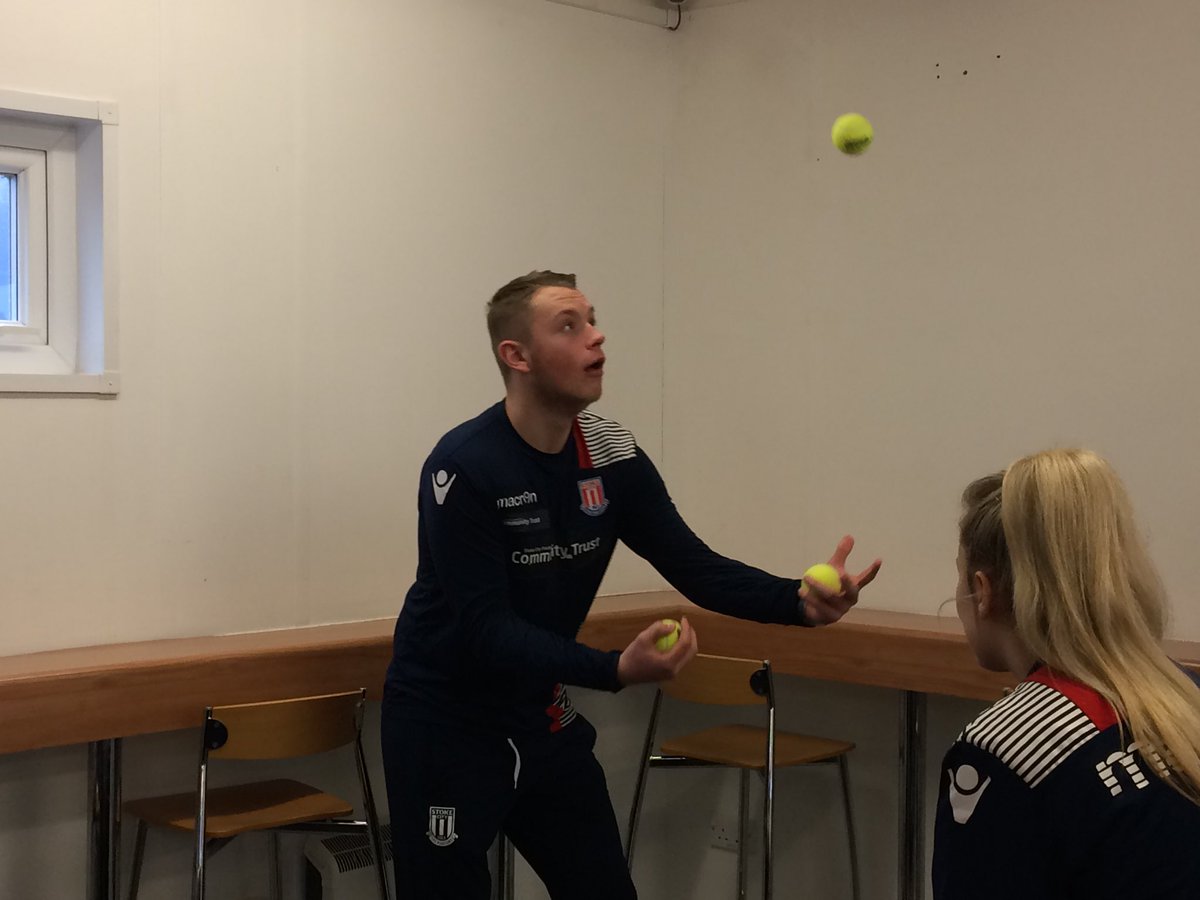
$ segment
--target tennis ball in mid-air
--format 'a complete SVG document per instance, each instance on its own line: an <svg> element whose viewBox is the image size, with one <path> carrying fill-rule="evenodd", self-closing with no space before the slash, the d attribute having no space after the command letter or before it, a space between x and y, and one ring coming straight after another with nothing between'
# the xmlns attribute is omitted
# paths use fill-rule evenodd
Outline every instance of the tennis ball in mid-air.
<svg viewBox="0 0 1200 900"><path fill-rule="evenodd" d="M842 586L841 578L836 568L828 563L819 563L808 568L804 573L804 578L810 578L834 593L840 593Z"/></svg>
<svg viewBox="0 0 1200 900"><path fill-rule="evenodd" d="M678 621L671 619L662 619L663 624L672 626L673 630L660 638L656 639L655 644L658 650L662 652L668 652L677 642L681 632L681 627Z"/></svg>
<svg viewBox="0 0 1200 900"><path fill-rule="evenodd" d="M836 119L832 128L832 140L835 147L847 155L858 155L864 152L870 145L873 139L873 129L869 121L862 115L855 113L849 113L840 116Z"/></svg>

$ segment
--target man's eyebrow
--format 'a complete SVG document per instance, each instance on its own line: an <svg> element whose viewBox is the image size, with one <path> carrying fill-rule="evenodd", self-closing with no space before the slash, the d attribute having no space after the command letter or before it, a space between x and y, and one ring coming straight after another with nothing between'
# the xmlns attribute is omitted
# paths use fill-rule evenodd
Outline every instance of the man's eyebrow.
<svg viewBox="0 0 1200 900"><path fill-rule="evenodd" d="M574 319L583 318L595 323L596 319L596 312L594 307L589 306L583 313L572 307L567 307L560 309L553 314L554 320L558 320L565 317Z"/></svg>

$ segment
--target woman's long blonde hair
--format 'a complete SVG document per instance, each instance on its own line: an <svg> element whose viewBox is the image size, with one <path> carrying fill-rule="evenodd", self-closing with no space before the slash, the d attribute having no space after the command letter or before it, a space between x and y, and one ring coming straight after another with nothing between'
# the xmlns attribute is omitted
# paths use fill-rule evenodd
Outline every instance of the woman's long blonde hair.
<svg viewBox="0 0 1200 900"><path fill-rule="evenodd" d="M1145 759L1166 763L1148 767L1192 801L1200 803L1200 689L1161 649L1166 613L1166 592L1137 530L1127 492L1113 469L1099 456L1086 450L1051 450L1021 458L1004 472L975 481L964 491L960 536L969 571L985 571L1001 593L1011 595L1016 632L1029 651L1052 670L1090 686L1112 703Z"/></svg>

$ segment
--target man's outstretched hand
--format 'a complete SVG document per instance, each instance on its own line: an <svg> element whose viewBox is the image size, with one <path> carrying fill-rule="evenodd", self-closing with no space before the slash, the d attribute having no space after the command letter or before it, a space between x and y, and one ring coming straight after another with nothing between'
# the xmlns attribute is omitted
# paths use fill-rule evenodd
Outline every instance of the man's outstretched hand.
<svg viewBox="0 0 1200 900"><path fill-rule="evenodd" d="M850 576L845 569L846 560L854 546L854 538L847 534L839 542L828 564L836 569L841 579L841 590L832 590L807 576L798 593L804 604L804 620L806 625L817 626L831 624L841 619L849 609L857 603L860 590L874 579L882 564L882 559L877 559L857 576Z"/></svg>

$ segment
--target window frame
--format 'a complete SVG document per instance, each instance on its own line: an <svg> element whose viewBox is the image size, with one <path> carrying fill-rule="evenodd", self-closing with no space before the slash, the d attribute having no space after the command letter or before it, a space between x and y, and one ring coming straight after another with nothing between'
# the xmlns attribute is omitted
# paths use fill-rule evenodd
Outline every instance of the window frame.
<svg viewBox="0 0 1200 900"><path fill-rule="evenodd" d="M0 344L47 345L48 290L47 187L47 151L6 146L0 137L0 173L16 175L16 259L16 318L13 322L0 320Z"/></svg>
<svg viewBox="0 0 1200 900"><path fill-rule="evenodd" d="M18 213L17 204L19 199L16 195L18 188L15 175L0 171L0 195L8 194L5 212L0 217L0 233L7 233L8 239L4 242L0 242L0 259L7 255L5 265L8 275L7 289L0 288L0 302L4 303L6 309L14 309L13 317L19 318L19 308L15 305L17 301L16 291L19 287L19 275L16 256L12 244L17 225L16 218ZM15 319L6 314L0 321L11 322ZM9 221L2 221L6 217ZM8 186L11 178L11 187Z"/></svg>
<svg viewBox="0 0 1200 900"><path fill-rule="evenodd" d="M0 394L54 393L112 395L119 391L119 371L117 366L116 139L117 112L115 104L0 90L0 146L45 156L43 227L34 219L27 220L19 256L24 285L18 302L21 325L0 324ZM24 201L26 215L38 206L39 183L32 167L18 180L19 202ZM41 232L44 250L39 260L35 231ZM34 288L44 291L44 303Z"/></svg>

